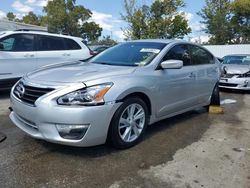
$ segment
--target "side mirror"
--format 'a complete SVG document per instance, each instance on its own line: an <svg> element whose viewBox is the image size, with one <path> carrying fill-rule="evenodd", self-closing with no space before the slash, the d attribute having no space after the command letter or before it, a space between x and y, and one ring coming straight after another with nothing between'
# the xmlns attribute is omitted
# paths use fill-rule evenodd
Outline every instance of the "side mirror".
<svg viewBox="0 0 250 188"><path fill-rule="evenodd" d="M181 60L166 60L168 61L163 61L161 64L161 68L164 69L179 69L183 67L183 61Z"/></svg>
<svg viewBox="0 0 250 188"><path fill-rule="evenodd" d="M4 46L1 42L0 44L0 50L3 50L4 48Z"/></svg>

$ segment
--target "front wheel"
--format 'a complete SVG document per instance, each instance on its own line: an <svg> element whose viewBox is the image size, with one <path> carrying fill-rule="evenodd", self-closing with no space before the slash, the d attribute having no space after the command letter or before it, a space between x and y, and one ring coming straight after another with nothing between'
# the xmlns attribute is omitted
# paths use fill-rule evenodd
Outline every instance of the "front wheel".
<svg viewBox="0 0 250 188"><path fill-rule="evenodd" d="M125 100L123 103L115 113L111 123L110 132L109 134L112 145L117 148L122 149L128 148L131 147L135 145L139 142L143 135L147 126L148 122L148 111L147 106L143 100L139 98L135 97L132 97Z"/></svg>

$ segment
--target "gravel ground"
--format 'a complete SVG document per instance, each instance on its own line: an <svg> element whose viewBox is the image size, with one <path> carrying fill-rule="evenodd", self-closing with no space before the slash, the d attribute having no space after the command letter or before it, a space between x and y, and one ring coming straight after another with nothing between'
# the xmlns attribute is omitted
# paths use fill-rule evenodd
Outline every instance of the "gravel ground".
<svg viewBox="0 0 250 188"><path fill-rule="evenodd" d="M236 188L250 188L250 94L222 92L222 99L234 99L238 101L236 104L224 104L225 114L221 115L210 114L206 113L204 109L199 109L157 123L149 127L145 138L139 145L127 150L115 150L108 145L86 148L77 148L58 145L32 139L12 124L8 117L9 112L8 110L9 102L8 93L0 93L0 132L4 133L8 137L5 141L0 143L0 187L97 187L110 187L114 188L123 187L160 187L179 188L202 187L215 188L219 187Z"/></svg>

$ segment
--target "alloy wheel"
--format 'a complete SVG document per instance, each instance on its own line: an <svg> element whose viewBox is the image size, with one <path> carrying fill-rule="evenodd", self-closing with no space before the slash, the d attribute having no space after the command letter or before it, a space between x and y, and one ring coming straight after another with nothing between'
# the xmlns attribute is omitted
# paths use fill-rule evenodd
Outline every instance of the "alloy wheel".
<svg viewBox="0 0 250 188"><path fill-rule="evenodd" d="M140 104L134 103L126 107L121 116L120 117L118 129L119 129L119 135L121 139L125 142L132 142L136 140L140 135L145 125L145 112L143 108Z"/></svg>

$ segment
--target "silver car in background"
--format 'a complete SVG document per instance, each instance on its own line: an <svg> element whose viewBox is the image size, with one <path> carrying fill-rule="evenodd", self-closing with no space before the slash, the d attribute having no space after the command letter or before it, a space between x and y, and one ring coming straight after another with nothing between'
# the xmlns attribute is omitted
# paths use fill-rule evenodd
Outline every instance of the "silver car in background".
<svg viewBox="0 0 250 188"><path fill-rule="evenodd" d="M140 141L148 125L163 119L200 107L207 106L212 102L219 99L218 83L220 73L218 60L207 50L197 45L183 41L165 40L140 40L123 43L109 49L93 58L88 62L75 62L71 64L56 66L42 69L24 76L11 90L11 105L13 110L10 115L12 122L25 132L35 138L57 143L74 146L91 146L104 144L108 138L115 148L129 148Z"/></svg>
<svg viewBox="0 0 250 188"><path fill-rule="evenodd" d="M220 88L236 89L241 90L250 90L250 54L248 55L230 55L226 56L223 58L222 69L222 74L219 85Z"/></svg>

